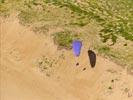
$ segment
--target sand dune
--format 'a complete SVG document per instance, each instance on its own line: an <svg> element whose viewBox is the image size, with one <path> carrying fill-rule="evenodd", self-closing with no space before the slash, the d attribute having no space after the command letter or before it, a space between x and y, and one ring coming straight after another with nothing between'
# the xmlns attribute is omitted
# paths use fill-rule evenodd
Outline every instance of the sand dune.
<svg viewBox="0 0 133 100"><path fill-rule="evenodd" d="M61 50L57 50L57 48L54 44L52 38L49 36L45 36L36 34L32 31L30 27L26 27L19 24L19 21L16 16L12 15L12 16L6 19L2 18L0 20L0 24L1 30L0 28L1 40L1 63L0 72L1 76L0 81L0 96L1 100L133 100L133 77L125 72L126 70L112 62L107 59L101 57L97 55L97 60L96 67L92 69L89 64L88 60L87 51L88 46L84 46L82 50L80 58L75 58L71 51ZM36 61L43 55L51 59L57 60L56 64L50 69L46 72L41 72L37 66ZM78 67L75 65L78 61L80 65ZM64 58L61 57L62 53L64 56ZM86 68L85 72L82 68ZM53 31L55 30L51 30L51 32Z"/></svg>

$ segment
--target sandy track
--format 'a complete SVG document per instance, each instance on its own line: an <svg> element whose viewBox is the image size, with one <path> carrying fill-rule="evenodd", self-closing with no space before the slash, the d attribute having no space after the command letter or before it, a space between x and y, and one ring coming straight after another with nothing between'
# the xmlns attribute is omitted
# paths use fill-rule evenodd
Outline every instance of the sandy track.
<svg viewBox="0 0 133 100"><path fill-rule="evenodd" d="M81 55L78 59L74 57L71 51L66 51L64 50L58 51L52 40L52 38L48 36L42 36L38 35L31 31L31 29L23 26L19 24L19 20L14 15L6 19L1 18L0 22L1 28L0 32L1 36L1 63L0 72L1 76L0 81L1 82L0 87L0 94L1 100L132 100L133 96L129 96L133 91L133 77L127 74L125 70L124 70L119 66L112 62L99 56L97 58L97 63L94 69L90 68L88 62L88 58L86 54L87 46L84 46L82 50ZM57 64L49 71L50 77L48 77L37 69L36 64L36 60L43 55L44 55L52 59L54 58L58 59ZM59 56L63 53L66 59L61 59ZM80 66L78 67L75 66L76 62L80 62ZM88 68L84 71L82 69L84 68ZM111 85L112 89L108 89ZM112 79L115 82L111 82Z"/></svg>

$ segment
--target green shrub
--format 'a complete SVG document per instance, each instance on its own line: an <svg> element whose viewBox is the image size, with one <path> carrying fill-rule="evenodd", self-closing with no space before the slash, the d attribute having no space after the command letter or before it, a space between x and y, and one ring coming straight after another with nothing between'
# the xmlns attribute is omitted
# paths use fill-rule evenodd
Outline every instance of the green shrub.
<svg viewBox="0 0 133 100"><path fill-rule="evenodd" d="M54 42L61 48L71 49L71 44L73 40L78 38L78 36L74 35L67 31L68 32L58 32L54 34Z"/></svg>
<svg viewBox="0 0 133 100"><path fill-rule="evenodd" d="M4 0L0 0L0 3L4 3L6 1Z"/></svg>
<svg viewBox="0 0 133 100"><path fill-rule="evenodd" d="M106 46L105 46L98 48L98 51L101 53L108 53L110 50L110 48Z"/></svg>
<svg viewBox="0 0 133 100"><path fill-rule="evenodd" d="M27 24L35 22L37 17L37 12L35 11L29 10L25 10L27 11L21 11L19 15L20 21L23 23L27 23Z"/></svg>

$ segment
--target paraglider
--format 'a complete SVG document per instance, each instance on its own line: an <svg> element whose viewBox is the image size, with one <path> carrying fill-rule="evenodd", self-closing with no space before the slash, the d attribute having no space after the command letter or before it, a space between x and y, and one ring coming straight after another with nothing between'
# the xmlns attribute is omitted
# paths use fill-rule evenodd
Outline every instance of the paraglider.
<svg viewBox="0 0 133 100"><path fill-rule="evenodd" d="M94 51L90 50L88 50L88 54L90 62L91 67L94 68L96 63L96 55Z"/></svg>
<svg viewBox="0 0 133 100"><path fill-rule="evenodd" d="M80 54L81 49L82 45L82 42L78 40L74 40L72 44L72 48L75 56L78 57Z"/></svg>
<svg viewBox="0 0 133 100"><path fill-rule="evenodd" d="M72 47L74 55L77 57L81 56L80 55L81 50L82 46L82 42L79 40L74 40L72 43ZM92 68L94 68L96 64L96 55L94 51L90 50L88 50L88 55L90 64ZM79 66L79 64L77 61L76 66ZM83 71L87 69L85 68L84 68Z"/></svg>

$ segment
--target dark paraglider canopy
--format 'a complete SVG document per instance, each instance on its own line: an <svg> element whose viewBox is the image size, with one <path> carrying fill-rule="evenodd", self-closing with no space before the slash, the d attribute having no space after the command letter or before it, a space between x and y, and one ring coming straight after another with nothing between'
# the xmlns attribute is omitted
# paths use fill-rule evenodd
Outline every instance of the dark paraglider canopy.
<svg viewBox="0 0 133 100"><path fill-rule="evenodd" d="M90 62L91 67L94 68L96 64L96 55L94 51L90 50L88 50L88 54Z"/></svg>

